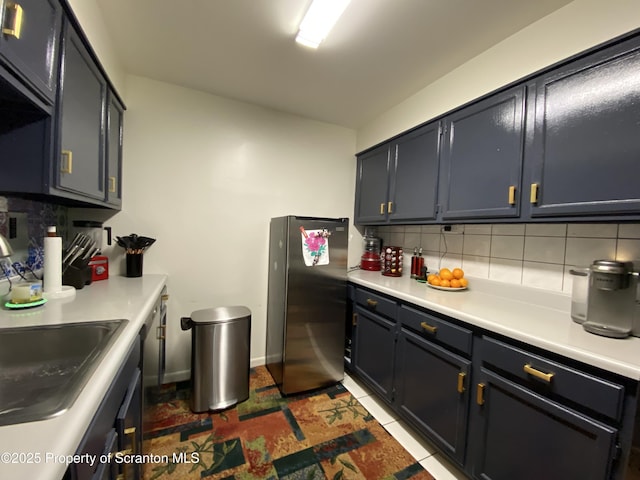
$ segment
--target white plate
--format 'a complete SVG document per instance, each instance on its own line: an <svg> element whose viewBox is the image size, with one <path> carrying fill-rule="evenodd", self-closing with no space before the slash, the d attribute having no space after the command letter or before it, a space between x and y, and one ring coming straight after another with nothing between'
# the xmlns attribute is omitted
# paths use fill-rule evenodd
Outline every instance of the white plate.
<svg viewBox="0 0 640 480"><path fill-rule="evenodd" d="M435 286L427 283L427 286L434 289L445 291L460 291L465 290L469 287L458 287L460 288L447 287Z"/></svg>

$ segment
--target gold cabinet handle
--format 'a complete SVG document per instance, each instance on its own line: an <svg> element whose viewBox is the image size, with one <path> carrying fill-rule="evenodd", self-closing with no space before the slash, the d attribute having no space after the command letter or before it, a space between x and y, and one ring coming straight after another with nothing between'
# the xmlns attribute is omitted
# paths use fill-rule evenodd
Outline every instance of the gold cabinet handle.
<svg viewBox="0 0 640 480"><path fill-rule="evenodd" d="M516 187L514 186L510 186L509 188L508 201L510 205L515 205L516 201L515 199Z"/></svg>
<svg viewBox="0 0 640 480"><path fill-rule="evenodd" d="M60 168L61 173L72 174L73 164L72 151L68 150L62 150L61 153L61 170Z"/></svg>
<svg viewBox="0 0 640 480"><path fill-rule="evenodd" d="M162 340L166 339L166 326L167 325L157 326L156 337L158 340Z"/></svg>
<svg viewBox="0 0 640 480"><path fill-rule="evenodd" d="M466 375L463 371L458 373L457 385L457 389L458 393L462 393L465 391L464 382Z"/></svg>
<svg viewBox="0 0 640 480"><path fill-rule="evenodd" d="M380 204L380 214L383 215L384 215L385 211L385 206L384 202Z"/></svg>
<svg viewBox="0 0 640 480"><path fill-rule="evenodd" d="M392 210L393 202L389 201L387 206L387 210L390 215L392 212Z"/></svg>
<svg viewBox="0 0 640 480"><path fill-rule="evenodd" d="M437 326L432 326L425 322L421 322L420 324L421 328L432 334L435 334L437 330Z"/></svg>
<svg viewBox="0 0 640 480"><path fill-rule="evenodd" d="M532 183L531 185L530 196L530 203L534 204L538 202L539 186L540 185L536 183Z"/></svg>
<svg viewBox="0 0 640 480"><path fill-rule="evenodd" d="M114 193L116 192L116 177L114 176L109 176L109 192Z"/></svg>
<svg viewBox="0 0 640 480"><path fill-rule="evenodd" d="M358 316L357 313L353 313L352 316L352 326L357 326L357 320Z"/></svg>
<svg viewBox="0 0 640 480"><path fill-rule="evenodd" d="M546 373L541 371L534 368L529 364L525 364L523 368L524 372L525 372L539 379L543 380L550 383L555 374L550 372L551 373Z"/></svg>
<svg viewBox="0 0 640 480"><path fill-rule="evenodd" d="M137 453L136 452L136 427L131 427L124 429L124 432L123 432L125 436L130 436L131 438L131 449L133 454Z"/></svg>
<svg viewBox="0 0 640 480"><path fill-rule="evenodd" d="M477 386L476 404L481 405L485 404L484 393L486 385L484 383L479 383Z"/></svg>
<svg viewBox="0 0 640 480"><path fill-rule="evenodd" d="M6 8L7 15L6 17L7 19L11 16L13 17L13 21L11 27L4 27L3 25L2 32L3 34L15 37L16 39L20 38L22 22L23 12L22 8L19 4L15 3L7 3ZM9 15L10 12L12 15Z"/></svg>
<svg viewBox="0 0 640 480"><path fill-rule="evenodd" d="M169 294L162 294L161 296L161 300L164 302L168 301L169 297Z"/></svg>
<svg viewBox="0 0 640 480"><path fill-rule="evenodd" d="M376 307L378 303L377 301L369 298L366 301L367 305L371 307Z"/></svg>

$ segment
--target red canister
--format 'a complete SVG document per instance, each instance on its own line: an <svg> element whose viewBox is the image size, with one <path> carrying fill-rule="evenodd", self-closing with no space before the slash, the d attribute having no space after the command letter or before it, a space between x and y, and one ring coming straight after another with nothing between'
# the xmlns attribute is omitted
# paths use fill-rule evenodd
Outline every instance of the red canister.
<svg viewBox="0 0 640 480"><path fill-rule="evenodd" d="M104 256L95 256L90 259L89 265L91 269L92 281L108 279L109 275L108 261L108 257Z"/></svg>

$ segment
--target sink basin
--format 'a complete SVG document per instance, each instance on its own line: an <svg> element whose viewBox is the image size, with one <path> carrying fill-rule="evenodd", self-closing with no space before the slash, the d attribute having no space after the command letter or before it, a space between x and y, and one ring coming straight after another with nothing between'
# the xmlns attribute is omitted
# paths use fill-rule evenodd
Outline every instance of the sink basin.
<svg viewBox="0 0 640 480"><path fill-rule="evenodd" d="M104 321L33 327L0 329L0 425L5 425L45 419L63 413L71 406L110 346L117 338L126 325L128 320L110 320Z"/></svg>

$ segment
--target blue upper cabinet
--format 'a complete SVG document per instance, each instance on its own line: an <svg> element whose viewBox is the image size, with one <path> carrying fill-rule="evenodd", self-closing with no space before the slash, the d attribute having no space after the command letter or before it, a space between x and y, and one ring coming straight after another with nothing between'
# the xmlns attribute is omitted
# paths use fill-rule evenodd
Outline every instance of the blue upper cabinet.
<svg viewBox="0 0 640 480"><path fill-rule="evenodd" d="M385 144L358 156L355 211L355 224L416 223L423 223L436 218L437 189L439 161L440 122L433 122L403 135Z"/></svg>
<svg viewBox="0 0 640 480"><path fill-rule="evenodd" d="M59 101L57 106L58 114L58 144L54 175L57 187L81 198L91 198L102 201L106 200L105 161L105 109L107 90L107 82L90 55L81 37L69 22L65 22L64 49L62 60Z"/></svg>
<svg viewBox="0 0 640 480"><path fill-rule="evenodd" d="M524 194L531 218L569 216L574 217L612 215L622 218L631 214L637 218L640 211L640 56L640 41L636 37L572 62L538 78L531 83L529 127L527 154L528 175Z"/></svg>
<svg viewBox="0 0 640 480"><path fill-rule="evenodd" d="M0 62L41 99L50 105L54 103L56 91L58 49L62 15L62 8L58 0L0 0L1 11L0 16L2 31L0 38Z"/></svg>
<svg viewBox="0 0 640 480"><path fill-rule="evenodd" d="M389 158L389 144L385 144L359 156L357 160L357 170L355 212L355 223L368 224L385 223L388 192Z"/></svg>
<svg viewBox="0 0 640 480"><path fill-rule="evenodd" d="M442 171L440 179L442 214L442 220L456 220L486 218L519 217L519 193L521 181L524 135L524 127L525 87L519 86L504 92L497 94L462 109L446 117L442 157Z"/></svg>
<svg viewBox="0 0 640 480"><path fill-rule="evenodd" d="M436 215L440 135L440 122L434 122L401 136L393 142L390 151L390 162L391 168L389 201L387 205L387 215L389 222L402 223L410 223L414 221L424 221L435 220Z"/></svg>

